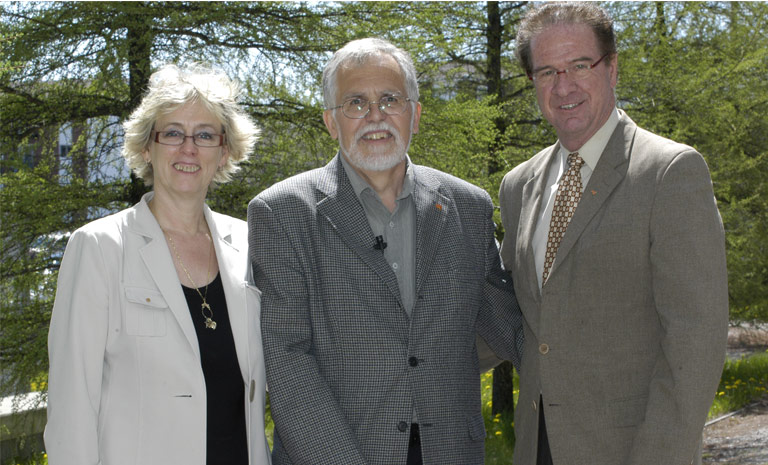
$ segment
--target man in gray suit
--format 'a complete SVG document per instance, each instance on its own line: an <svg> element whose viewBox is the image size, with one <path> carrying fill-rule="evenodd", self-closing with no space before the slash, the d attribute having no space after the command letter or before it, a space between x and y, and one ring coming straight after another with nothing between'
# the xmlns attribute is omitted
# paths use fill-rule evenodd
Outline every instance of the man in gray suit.
<svg viewBox="0 0 768 465"><path fill-rule="evenodd" d="M728 318L727 283L723 230L705 161L693 148L663 138L640 128L614 104L618 64L612 20L597 4L547 4L526 14L517 34L517 55L534 85L541 111L557 132L558 141L506 175L500 189L501 217L506 232L501 255L510 272L526 324L519 401L514 415L517 436L514 464L595 465L686 465L698 462L702 430L723 367Z"/></svg>
<svg viewBox="0 0 768 465"><path fill-rule="evenodd" d="M271 410L275 425L273 460L274 464L384 465L409 464L460 465L483 464L485 435L475 334L479 334L498 355L519 364L519 348L522 343L522 319L509 276L502 270L492 219L493 206L487 192L450 175L412 163L406 153L413 133L417 133L421 110L415 68L407 53L380 39L365 39L351 42L335 53L323 72L324 120L331 136L340 141L340 151L327 166L284 180L261 193L248 205L249 252L255 283L262 291L262 327Z"/></svg>

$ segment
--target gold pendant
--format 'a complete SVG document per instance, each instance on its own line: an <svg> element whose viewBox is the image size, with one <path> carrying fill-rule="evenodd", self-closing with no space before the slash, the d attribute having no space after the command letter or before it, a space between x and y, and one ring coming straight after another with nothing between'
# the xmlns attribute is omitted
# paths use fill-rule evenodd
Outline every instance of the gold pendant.
<svg viewBox="0 0 768 465"><path fill-rule="evenodd" d="M210 318L208 317L206 317L205 326L208 329L216 330L217 323Z"/></svg>
<svg viewBox="0 0 768 465"><path fill-rule="evenodd" d="M207 302L203 301L202 305L201 303L201 308L204 312L206 308L209 312L211 312L211 308L209 304Z"/></svg>

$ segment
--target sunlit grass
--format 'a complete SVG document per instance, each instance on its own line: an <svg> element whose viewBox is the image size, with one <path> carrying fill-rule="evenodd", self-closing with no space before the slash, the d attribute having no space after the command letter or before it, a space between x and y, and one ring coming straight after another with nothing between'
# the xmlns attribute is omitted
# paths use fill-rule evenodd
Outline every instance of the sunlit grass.
<svg viewBox="0 0 768 465"><path fill-rule="evenodd" d="M768 351L735 360L726 361L714 402L709 413L710 420L732 411L738 410L756 399L768 394Z"/></svg>
<svg viewBox="0 0 768 465"><path fill-rule="evenodd" d="M506 465L511 463L515 443L514 428L514 420L511 415L507 416L492 413L492 396L493 370L492 370L481 375L482 395L482 409L485 422L486 432L485 451L486 455L485 462L488 465ZM514 374L514 402L517 403L519 381L517 371Z"/></svg>

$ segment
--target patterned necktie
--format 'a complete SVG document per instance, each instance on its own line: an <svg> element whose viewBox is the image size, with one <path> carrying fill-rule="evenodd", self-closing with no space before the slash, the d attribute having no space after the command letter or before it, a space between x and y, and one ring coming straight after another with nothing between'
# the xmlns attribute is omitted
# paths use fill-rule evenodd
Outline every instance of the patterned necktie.
<svg viewBox="0 0 768 465"><path fill-rule="evenodd" d="M585 163L576 151L568 156L569 169L565 172L560 181L554 202L547 243L542 282L542 286L546 283L558 249L565 232L577 206L582 194L581 166Z"/></svg>

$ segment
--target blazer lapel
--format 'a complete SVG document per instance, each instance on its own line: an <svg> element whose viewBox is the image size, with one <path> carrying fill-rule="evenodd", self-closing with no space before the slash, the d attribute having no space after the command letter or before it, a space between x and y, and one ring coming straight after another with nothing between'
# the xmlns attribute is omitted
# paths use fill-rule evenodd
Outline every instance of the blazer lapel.
<svg viewBox="0 0 768 465"><path fill-rule="evenodd" d="M625 176L628 167L629 153L636 129L635 125L623 112L621 118L599 160L579 203L572 219L566 230L558 250L556 258L551 270L551 275L565 259L574 246L589 223Z"/></svg>
<svg viewBox="0 0 768 465"><path fill-rule="evenodd" d="M205 210L205 216L211 232L218 261L220 273L227 304L227 308L238 360L244 381L250 379L249 370L250 366L248 344L248 333L249 325L247 320L248 316L244 287L246 269L245 265L246 261L244 257L248 250L239 250L233 243L232 234L232 223L224 218L219 222L206 205Z"/></svg>
<svg viewBox="0 0 768 465"><path fill-rule="evenodd" d="M418 295L427 276L429 275L432 263L439 252L439 247L448 215L455 211L452 200L438 192L439 183L426 175L417 165L412 165L415 172L415 179L413 197L416 213L416 294Z"/></svg>
<svg viewBox="0 0 768 465"><path fill-rule="evenodd" d="M347 245L352 250L379 276L402 306L399 289L396 276L387 263L381 252L373 248L375 239L362 206L359 201L339 159L340 154L326 166L324 176L318 181L318 188L326 195L317 204L318 214L323 216Z"/></svg>
<svg viewBox="0 0 768 465"><path fill-rule="evenodd" d="M523 188L521 209L517 247L517 256L521 258L525 264L526 274L526 280L529 286L530 295L534 296L536 300L540 299L540 292L533 248L533 239L542 203L542 198L546 189L547 169L551 164L553 158L559 150L559 143L551 148L550 152L541 157L538 164L533 169L533 175L526 183Z"/></svg>
<svg viewBox="0 0 768 465"><path fill-rule="evenodd" d="M147 193L137 206L135 216L127 219L127 226L147 239L147 244L139 249L139 253L150 275L169 306L171 312L180 326L194 353L199 357L199 348L196 335L190 315L188 306L176 273L175 267L163 233L159 225L149 209L147 202L152 198L152 193Z"/></svg>

